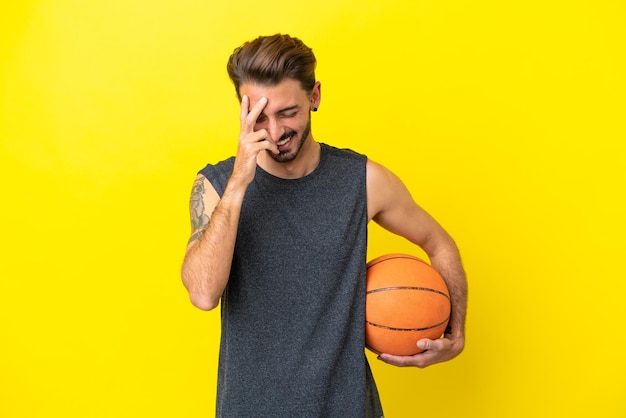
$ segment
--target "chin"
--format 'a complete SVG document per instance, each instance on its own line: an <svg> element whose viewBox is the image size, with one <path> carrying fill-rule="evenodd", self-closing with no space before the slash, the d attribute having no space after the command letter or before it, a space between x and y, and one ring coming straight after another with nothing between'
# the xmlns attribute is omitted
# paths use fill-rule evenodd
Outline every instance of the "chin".
<svg viewBox="0 0 626 418"><path fill-rule="evenodd" d="M275 154L269 151L268 150L268 154L272 157L271 158L277 162L284 163L294 161L298 154L298 151L294 151L290 150L283 153Z"/></svg>

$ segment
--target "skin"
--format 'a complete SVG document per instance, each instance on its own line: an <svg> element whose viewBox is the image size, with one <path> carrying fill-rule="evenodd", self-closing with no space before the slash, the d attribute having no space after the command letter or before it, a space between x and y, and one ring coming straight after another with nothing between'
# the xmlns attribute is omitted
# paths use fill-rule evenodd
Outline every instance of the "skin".
<svg viewBox="0 0 626 418"><path fill-rule="evenodd" d="M221 199L207 179L199 174L195 180L190 203L192 231L182 268L182 278L193 305L205 311L217 307L228 281L243 198L248 185L253 181L257 165L277 177L292 179L306 176L316 168L320 159L320 144L314 140L310 128L310 110L319 107L321 99L321 86L318 82L311 91L304 91L296 80L286 79L277 85L271 86L247 83L240 86L240 132L234 168ZM382 165L367 160L367 205L369 218L391 232L404 237L426 251L433 266L444 278L451 295L452 310L450 321L451 332L436 340L424 339L416 342L423 352L413 356L397 356L382 354L378 357L381 361L401 367L412 366L422 368L457 357L464 348L464 328L467 292L467 285L458 250L452 238L429 214L416 204L401 180Z"/></svg>

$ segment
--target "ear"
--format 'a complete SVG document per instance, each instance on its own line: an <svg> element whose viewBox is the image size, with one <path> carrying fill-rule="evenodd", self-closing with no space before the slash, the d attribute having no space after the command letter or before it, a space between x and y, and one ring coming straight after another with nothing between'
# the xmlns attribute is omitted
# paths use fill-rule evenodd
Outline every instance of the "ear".
<svg viewBox="0 0 626 418"><path fill-rule="evenodd" d="M321 84L320 82L316 82L312 90L310 95L311 107L312 110L317 110L319 107L321 100Z"/></svg>

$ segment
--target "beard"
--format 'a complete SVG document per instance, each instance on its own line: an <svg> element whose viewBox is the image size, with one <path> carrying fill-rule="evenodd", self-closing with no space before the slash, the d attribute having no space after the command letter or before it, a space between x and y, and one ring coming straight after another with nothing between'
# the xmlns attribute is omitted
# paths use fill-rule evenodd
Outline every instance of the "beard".
<svg viewBox="0 0 626 418"><path fill-rule="evenodd" d="M298 155L303 146L306 142L309 136L311 129L311 118L309 114L309 119L303 131L299 134L294 129L287 132L280 138L278 142L290 137L292 142L290 149L278 153L280 154L275 154L269 151L268 154L277 162L283 163L293 161Z"/></svg>

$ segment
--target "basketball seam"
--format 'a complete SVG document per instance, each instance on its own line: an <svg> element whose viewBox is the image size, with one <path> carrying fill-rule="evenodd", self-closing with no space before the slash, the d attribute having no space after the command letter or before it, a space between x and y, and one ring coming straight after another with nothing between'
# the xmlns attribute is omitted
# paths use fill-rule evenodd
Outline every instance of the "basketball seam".
<svg viewBox="0 0 626 418"><path fill-rule="evenodd" d="M449 318L449 317L437 324L432 325L427 327L417 328L400 328L392 327L374 323L369 321L365 322L370 325L375 327L393 331L423 331L431 329L436 328L443 325L448 322Z"/></svg>
<svg viewBox="0 0 626 418"><path fill-rule="evenodd" d="M449 295L442 291L430 288L423 287L409 286L397 286L393 287L389 287L381 288L370 290L365 293L370 294L384 291L401 290L410 290L425 291L435 293L444 296L449 299Z"/></svg>
<svg viewBox="0 0 626 418"><path fill-rule="evenodd" d="M430 265L423 260L419 259L419 258L408 255L395 255L397 256L392 256L376 262L367 266L368 269L378 264L389 260L396 259L406 259L419 262L420 263L428 265Z"/></svg>

